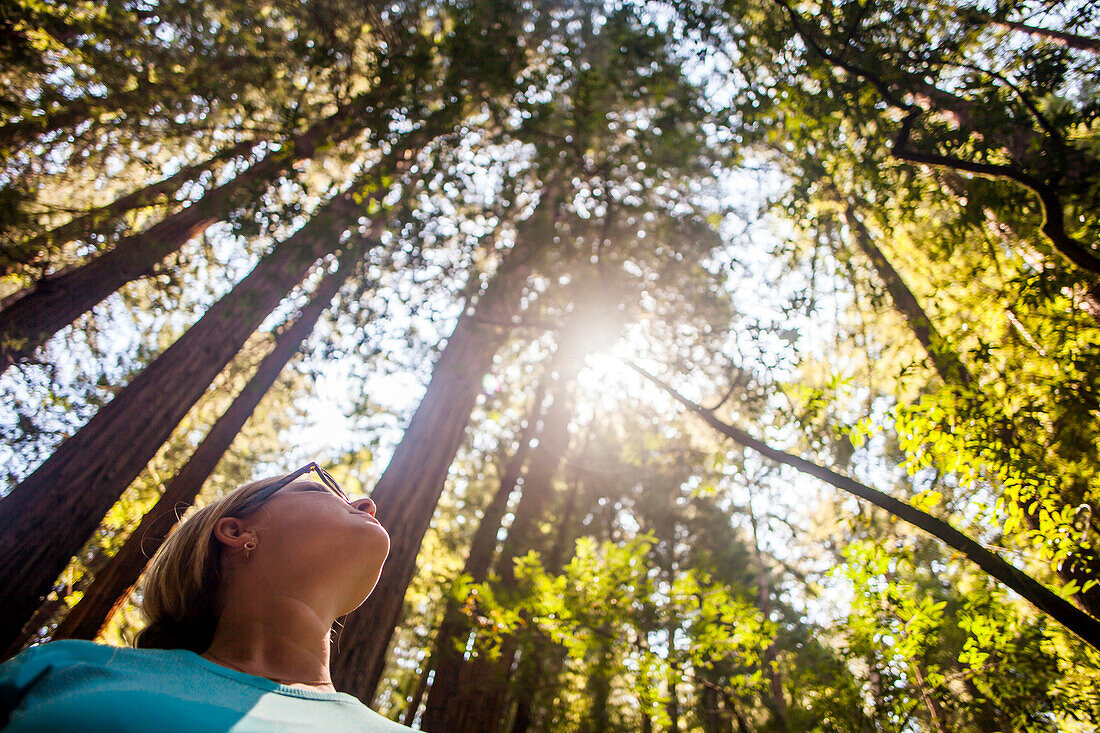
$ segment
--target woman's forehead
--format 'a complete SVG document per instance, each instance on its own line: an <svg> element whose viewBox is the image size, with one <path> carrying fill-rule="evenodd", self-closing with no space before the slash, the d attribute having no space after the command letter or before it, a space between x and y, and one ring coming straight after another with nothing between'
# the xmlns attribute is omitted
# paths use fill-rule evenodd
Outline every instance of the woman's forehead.
<svg viewBox="0 0 1100 733"><path fill-rule="evenodd" d="M278 495L286 492L297 493L308 491L323 491L331 494L345 501L350 503L352 500L344 496L323 482L318 479L313 477L304 476L296 479L277 491Z"/></svg>
<svg viewBox="0 0 1100 733"><path fill-rule="evenodd" d="M332 492L325 484L315 479L306 477L302 477L290 482L285 488L278 490L281 492L308 489L321 489Z"/></svg>

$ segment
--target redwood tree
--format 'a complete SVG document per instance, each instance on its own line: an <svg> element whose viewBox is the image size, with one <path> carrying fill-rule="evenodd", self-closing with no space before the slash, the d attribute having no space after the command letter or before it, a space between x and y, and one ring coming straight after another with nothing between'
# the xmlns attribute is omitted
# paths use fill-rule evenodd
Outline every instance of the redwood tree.
<svg viewBox="0 0 1100 733"><path fill-rule="evenodd" d="M183 184L215 170L218 165L246 155L260 143L261 139L249 138L216 153L207 159L185 167L170 176L124 195L109 204L95 208L28 240L3 246L0 262L0 277L12 271L17 263L26 264L43 261L50 249L100 232L134 210L155 204L178 191ZM27 293L17 293L9 302L13 301Z"/></svg>
<svg viewBox="0 0 1100 733"><path fill-rule="evenodd" d="M539 419L544 393L540 387L536 393L512 453L504 462L497 488L482 514L472 540L463 569L463 576L475 583L483 582L487 579L497 542L497 536L511 496L524 472ZM456 644L468 628L468 622L454 593L448 595L440 624L417 688L408 706L407 725L412 722L427 686L428 673L433 673L432 689L447 687L447 679L457 682L463 662L463 656ZM435 708L429 707L421 721L421 727L430 730L436 729L441 721L438 703ZM452 688L451 694L458 692Z"/></svg>
<svg viewBox="0 0 1100 733"><path fill-rule="evenodd" d="M255 373L197 447L186 463L168 484L156 504L146 513L119 550L102 569L96 572L93 580L83 593L80 600L64 618L51 635L51 639L94 639L127 597L148 562L187 508L191 506L203 485L257 406L273 385L287 363L309 336L321 315L349 276L363 253L376 243L372 240L359 237L340 254L340 265L336 271L326 276L317 287L295 321L279 334L271 351L261 362Z"/></svg>
<svg viewBox="0 0 1100 733"><path fill-rule="evenodd" d="M970 384L972 377L956 352L944 338L928 316L902 277L877 245L875 239L852 202L844 201L841 205L843 217L848 226L852 239L860 251L869 259L877 274L889 293L895 308L903 317L911 331L924 348L936 371L946 384L957 384L964 387Z"/></svg>
<svg viewBox="0 0 1100 733"><path fill-rule="evenodd" d="M472 411L494 355L507 339L513 316L518 314L528 278L553 241L559 201L558 186L549 184L542 192L540 203L534 214L517 228L516 242L503 258L488 285L460 317L436 363L426 391L388 465L371 494L378 507L378 518L391 534L392 544L385 571L368 601L347 618L332 665L333 679L337 687L367 701L371 698L384 670L386 650L401 613L404 596L415 569L416 556L442 491L451 464L463 438Z"/></svg>
<svg viewBox="0 0 1100 733"><path fill-rule="evenodd" d="M568 425L572 410L571 392L584 355L567 353L564 359L554 359L559 373L549 391L552 401L543 418L538 443L529 460L520 499L506 537L493 563L502 592L509 593L515 590L514 560L526 551L544 549L536 531L538 522L553 499L552 483L569 442ZM502 646L499 659L489 659L482 653L464 663L460 655L451 665L436 668L422 720L425 730L477 731L494 729L499 722L508 690L507 679L518 647L514 639L506 639ZM475 582L484 581L486 568L479 568L481 575Z"/></svg>
<svg viewBox="0 0 1100 733"><path fill-rule="evenodd" d="M0 570L0 607L5 608L0 627L0 646L7 647L21 630L72 556L78 551L103 516L154 455L178 423L253 332L293 286L302 280L317 260L335 249L341 235L364 211L351 190L335 197L304 227L272 250L243 280L76 433L64 442L43 464L0 501L0 554L10 559ZM378 199L387 192L374 188L368 198ZM374 230L378 234L383 220L375 219ZM68 520L60 524L53 520L60 515Z"/></svg>
<svg viewBox="0 0 1100 733"><path fill-rule="evenodd" d="M127 283L149 274L151 268L214 223L221 220L250 198L258 196L297 161L313 157L320 146L340 142L362 129L360 121L371 104L379 104L383 92L392 93L392 89L378 88L349 104L259 161L228 182L207 192L199 201L169 216L150 228L121 240L109 251L76 268L64 270L44 278L20 296L10 298L0 314L0 373L13 364L26 359L53 334L68 325Z"/></svg>

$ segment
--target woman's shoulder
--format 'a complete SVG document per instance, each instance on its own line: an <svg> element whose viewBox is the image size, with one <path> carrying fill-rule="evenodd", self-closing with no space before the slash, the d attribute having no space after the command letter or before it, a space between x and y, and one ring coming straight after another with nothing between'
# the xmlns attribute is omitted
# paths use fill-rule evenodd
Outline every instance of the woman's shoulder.
<svg viewBox="0 0 1100 733"><path fill-rule="evenodd" d="M13 679L36 679L43 674L51 674L79 668L88 669L94 668L141 671L145 672L163 666L171 652L157 649L139 649L106 645L83 640L60 640L49 642L27 649L0 665L0 683L11 684Z"/></svg>
<svg viewBox="0 0 1100 733"><path fill-rule="evenodd" d="M103 657L106 648L94 642L79 640L54 641L28 648L3 663L3 667L9 670L15 668L24 669L28 667L52 667L58 665L67 665L98 660Z"/></svg>
<svg viewBox="0 0 1100 733"><path fill-rule="evenodd" d="M123 658L140 658L148 656L151 650L143 650L105 645L83 640L59 640L45 643L25 650L7 662L18 665L33 664L39 666L46 665L50 666L85 663L107 663L119 658L120 654Z"/></svg>
<svg viewBox="0 0 1100 733"><path fill-rule="evenodd" d="M13 658L13 660L30 658L39 659L95 659L113 653L120 648L96 643L91 641L72 639L67 639L48 642L27 648Z"/></svg>
<svg viewBox="0 0 1100 733"><path fill-rule="evenodd" d="M307 730L394 732L410 730L374 712L350 695L295 688L226 668L185 650L135 649L68 640L47 643L27 650L0 667L0 729L11 719L19 731L73 730L67 727L46 722L80 718L88 730L148 730L155 726L162 730L226 730L240 723L252 722L261 729L260 721L280 720L285 728ZM170 716L175 727L152 723ZM124 727L119 712L125 711Z"/></svg>

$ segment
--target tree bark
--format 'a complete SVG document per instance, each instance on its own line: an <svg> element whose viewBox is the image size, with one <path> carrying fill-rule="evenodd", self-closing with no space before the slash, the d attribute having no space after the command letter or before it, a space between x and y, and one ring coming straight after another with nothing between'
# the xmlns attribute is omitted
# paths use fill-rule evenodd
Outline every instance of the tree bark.
<svg viewBox="0 0 1100 733"><path fill-rule="evenodd" d="M656 385L716 430L739 444L780 463L822 480L852 495L870 502L894 516L935 537L976 564L989 575L998 580L1091 646L1100 650L1100 622L944 521L866 485L794 455L775 449L738 428L720 421L713 412L685 398L664 382L632 363L631 368Z"/></svg>
<svg viewBox="0 0 1100 733"><path fill-rule="evenodd" d="M775 730L784 733L788 730L787 713L787 706L778 665L777 645L774 638L764 650L762 660L765 674L769 682L770 705L775 719ZM758 607L765 619L770 619L771 609L771 584L760 544L757 521L750 495L748 503L748 511L754 543L753 547L757 566Z"/></svg>
<svg viewBox="0 0 1100 733"><path fill-rule="evenodd" d="M9 560L0 567L0 648L9 645L75 552L79 550L100 520L142 470L192 406L286 293L304 277L316 260L336 248L340 236L349 223L354 224L362 209L350 192L332 199L309 223L260 260L255 269L113 399L0 502L0 556Z"/></svg>
<svg viewBox="0 0 1100 733"><path fill-rule="evenodd" d="M155 506L148 511L120 549L103 569L99 571L79 602L65 617L52 635L53 639L94 639L126 599L149 560L163 542L184 511L191 506L202 487L257 406L275 382L285 366L312 332L319 318L349 276L356 261L371 244L361 239L341 253L339 269L323 279L295 321L278 336L273 349L261 362L255 373L169 484Z"/></svg>
<svg viewBox="0 0 1100 733"><path fill-rule="evenodd" d="M230 181L209 191L199 200L144 231L122 239L113 249L82 265L47 276L0 311L0 373L16 362L25 360L44 342L128 282L146 276L154 266L214 223L221 220L245 201L266 188L297 161L311 158L322 145L345 140L358 129L355 123L370 95L364 95L287 143L281 150L272 152Z"/></svg>
<svg viewBox="0 0 1100 733"><path fill-rule="evenodd" d="M546 412L539 435L539 443L531 458L513 520L495 563L498 591L506 595L516 589L514 560L529 550L544 550L545 538L537 535L537 527L553 497L552 481L562 460L569 440L568 426L572 408L571 394L576 375L582 365L581 358L556 359L559 374L551 390L552 402ZM517 652L522 654L519 687L532 684L535 661L530 655L535 651L529 646L521 650L519 640L513 636L506 639L502 645L499 659L494 660L481 655L461 668L459 681L450 683L459 693L448 700L448 710L441 729L457 733L478 733L499 728L500 716L505 707Z"/></svg>
<svg viewBox="0 0 1100 733"><path fill-rule="evenodd" d="M3 255L9 262L0 263L0 276L11 273L15 263L27 264L40 262L48 251L68 242L84 239L90 235L103 231L106 225L116 221L123 215L140 208L152 205L179 189L182 184L195 179L219 164L246 154L260 142L255 138L238 143L206 160L184 168L167 178L120 197L111 203L86 212L42 234L22 242L4 245ZM22 294L18 293L6 300L4 306L19 299Z"/></svg>
<svg viewBox="0 0 1100 733"><path fill-rule="evenodd" d="M532 713L538 690L550 687L559 676L565 663L563 649L542 634L537 634L522 651L518 661L516 678L511 686L513 691L515 714L512 722L511 733L525 733L534 722ZM572 547L572 539L574 532L574 509L580 485L580 481L574 481L566 496L564 505L560 511L554 510L557 517L552 547L544 553L544 567L551 572L560 572L566 560L566 546Z"/></svg>
<svg viewBox="0 0 1100 733"><path fill-rule="evenodd" d="M103 547L96 547L92 556L85 564L85 573L78 581L70 585L59 580L54 584L53 592L56 597L41 604L29 621L25 624L20 634L0 655L0 662L20 652L40 637L39 632L48 626L52 619L59 615L66 604L66 600L73 592L83 592L90 584L93 578L93 574L99 571L109 560Z"/></svg>
<svg viewBox="0 0 1100 733"><path fill-rule="evenodd" d="M491 366L493 356L508 337L505 328L493 325L492 321L508 323L520 307L522 293L539 256L551 245L558 203L554 185L549 185L535 214L519 228L515 243L473 309L463 313L437 362L425 394L391 460L372 493L381 522L394 538L386 569L370 600L347 618L332 666L333 678L338 688L370 702L384 669L385 651L401 613L404 595L414 573L416 556L445 483L449 467L460 445L484 375Z"/></svg>
<svg viewBox="0 0 1100 733"><path fill-rule="evenodd" d="M528 412L526 423L520 433L516 449L505 465L498 488L485 510L473 539L463 572L476 584L486 581L497 542L497 536L510 496L523 472L530 450L530 444L541 410L544 392L540 387ZM421 728L428 731L443 730L451 703L459 696L459 681L463 664L463 653L456 647L456 642L462 632L468 632L469 625L457 599L452 594L447 599L443 618L433 646L430 667L435 673L421 721Z"/></svg>
<svg viewBox="0 0 1100 733"><path fill-rule="evenodd" d="M571 484L559 513L558 529L552 545L545 555L545 567L552 572L560 572L567 561L573 555L576 537L574 526L580 527L579 523L574 525L574 516L579 492L582 484L579 479L574 479Z"/></svg>
<svg viewBox="0 0 1100 733"><path fill-rule="evenodd" d="M420 704L427 689L428 678L433 668L430 660L426 660L421 673L418 677L418 681L407 707L402 721L405 726L411 727L415 721Z"/></svg>
<svg viewBox="0 0 1100 733"><path fill-rule="evenodd" d="M450 733L483 733L499 731L504 716L512 670L520 646L514 636L509 636L502 641L498 659L484 654L475 655L464 667L460 689L462 697L450 708L448 720L436 731Z"/></svg>
<svg viewBox="0 0 1100 733"><path fill-rule="evenodd" d="M537 448L533 452L513 521L503 542L495 567L500 579L499 586L508 592L515 588L514 560L532 549L543 550L543 538L536 535L538 522L542 519L554 495L552 481L562 461L569 442L568 426L572 412L572 393L575 379L581 365L581 359L574 359L569 366L560 368L561 372L551 392L553 400L545 414Z"/></svg>
<svg viewBox="0 0 1100 733"><path fill-rule="evenodd" d="M669 668L667 680L668 693L669 697L665 707L670 718L669 728L670 733L679 733L680 727L680 703L677 690L677 685L680 679L680 671L678 665L673 658L673 643L674 633L677 627L675 623L671 623L668 629L669 659Z"/></svg>
<svg viewBox="0 0 1100 733"><path fill-rule="evenodd" d="M520 699L517 703L515 713L510 730L511 733L526 733L530 728L533 723L532 712L529 702L525 699Z"/></svg>
<svg viewBox="0 0 1100 733"><path fill-rule="evenodd" d="M587 679L587 690L590 700L588 720L581 727L582 733L603 733L610 730L611 722L609 713L611 705L612 678L614 674L611 645L609 639L603 638L596 652L596 659L590 667Z"/></svg>

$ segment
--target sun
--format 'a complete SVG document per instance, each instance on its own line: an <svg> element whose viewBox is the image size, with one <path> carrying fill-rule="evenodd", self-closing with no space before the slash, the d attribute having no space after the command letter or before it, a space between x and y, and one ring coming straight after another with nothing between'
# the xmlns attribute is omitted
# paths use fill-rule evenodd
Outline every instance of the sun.
<svg viewBox="0 0 1100 733"><path fill-rule="evenodd" d="M586 418L595 413L606 413L636 402L644 395L646 386L640 375L631 368L632 363L647 364L650 360L646 355L648 349L643 340L628 332L612 342L589 351L584 357L583 366L577 376L577 403L578 417Z"/></svg>

